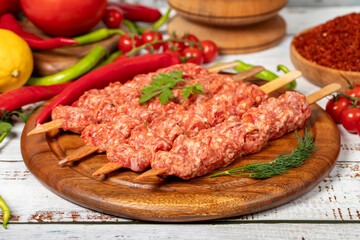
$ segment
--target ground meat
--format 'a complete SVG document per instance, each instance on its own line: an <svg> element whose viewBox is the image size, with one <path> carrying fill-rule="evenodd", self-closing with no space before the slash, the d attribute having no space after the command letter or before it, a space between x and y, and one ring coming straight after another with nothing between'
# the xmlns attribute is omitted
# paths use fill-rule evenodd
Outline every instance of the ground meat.
<svg viewBox="0 0 360 240"><path fill-rule="evenodd" d="M109 144L113 144L117 145L125 142L125 137L121 132L106 124L96 124L98 125L93 125L86 127L83 131L81 135L82 141L83 139L84 144L93 146L98 147L98 148L97 152L101 153L106 151L108 143Z"/></svg>
<svg viewBox="0 0 360 240"><path fill-rule="evenodd" d="M178 135L184 134L184 131L180 126L177 121L173 118L159 117L149 124L148 127L151 131L156 132L157 136L158 136L166 140L170 143L171 143L175 140Z"/></svg>
<svg viewBox="0 0 360 240"><path fill-rule="evenodd" d="M127 138L129 137L133 128L141 124L142 122L127 115L123 114L113 114L113 115L108 118L108 119L104 121L104 123L112 126L113 128L118 130Z"/></svg>
<svg viewBox="0 0 360 240"><path fill-rule="evenodd" d="M93 125L91 124L96 124L97 122L91 115L76 107L70 106L64 106L60 105L53 109L51 114L52 120L58 119L62 119L63 120L63 124L61 128L66 131L71 131L80 134L86 126Z"/></svg>

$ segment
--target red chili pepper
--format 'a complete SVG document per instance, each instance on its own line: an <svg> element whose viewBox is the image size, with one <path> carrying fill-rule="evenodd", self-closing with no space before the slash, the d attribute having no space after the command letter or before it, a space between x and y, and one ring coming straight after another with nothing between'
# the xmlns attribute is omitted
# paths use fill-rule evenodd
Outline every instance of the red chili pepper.
<svg viewBox="0 0 360 240"><path fill-rule="evenodd" d="M0 94L0 109L10 112L17 109L21 108L22 106L44 100L47 100L58 94L72 83L68 82L61 84L46 86L29 86L20 88ZM0 114L1 117L1 111Z"/></svg>
<svg viewBox="0 0 360 240"><path fill-rule="evenodd" d="M158 20L161 16L161 15L160 11L154 8L152 8L137 4L131 4L123 2L108 2L108 6L115 6L123 10L124 14L124 18L133 21L137 21L148 22L152 23Z"/></svg>
<svg viewBox="0 0 360 240"><path fill-rule="evenodd" d="M0 28L6 29L12 31L21 37L28 43L31 48L37 49L48 50L56 48L78 44L79 43L75 39L62 37L58 37L49 39L43 39L36 35L25 31L22 27L16 20L12 14L8 13L3 15L0 18Z"/></svg>
<svg viewBox="0 0 360 240"><path fill-rule="evenodd" d="M157 69L166 67L180 63L180 59L176 56L162 53L156 54L149 54L128 58L124 58L123 60L115 61L99 68L83 76L76 81L59 94L49 105L45 107L36 120L36 125L45 122L50 117L52 109L59 105L70 105L80 97L85 91L96 88L98 89L103 88L112 82L118 81L124 83L134 77L135 75L142 74L157 70Z"/></svg>

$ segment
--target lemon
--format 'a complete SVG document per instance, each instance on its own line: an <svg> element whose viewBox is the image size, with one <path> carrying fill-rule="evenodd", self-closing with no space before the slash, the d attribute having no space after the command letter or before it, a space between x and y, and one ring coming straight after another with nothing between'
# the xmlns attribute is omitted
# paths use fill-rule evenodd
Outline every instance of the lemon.
<svg viewBox="0 0 360 240"><path fill-rule="evenodd" d="M33 58L31 50L27 43L20 37L11 31L3 29L0 29L0 92L5 92L14 89L18 88L25 84L29 78L33 70Z"/></svg>

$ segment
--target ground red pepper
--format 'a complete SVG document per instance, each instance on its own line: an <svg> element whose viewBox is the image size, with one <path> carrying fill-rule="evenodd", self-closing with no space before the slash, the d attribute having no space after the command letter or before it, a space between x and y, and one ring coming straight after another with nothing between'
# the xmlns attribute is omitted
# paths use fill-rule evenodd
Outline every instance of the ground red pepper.
<svg viewBox="0 0 360 240"><path fill-rule="evenodd" d="M360 14L356 13L352 13L347 15L338 17L323 24L315 27L309 31L299 35L294 38L293 43L298 52L305 58L320 65L331 68L347 71L360 71Z"/></svg>

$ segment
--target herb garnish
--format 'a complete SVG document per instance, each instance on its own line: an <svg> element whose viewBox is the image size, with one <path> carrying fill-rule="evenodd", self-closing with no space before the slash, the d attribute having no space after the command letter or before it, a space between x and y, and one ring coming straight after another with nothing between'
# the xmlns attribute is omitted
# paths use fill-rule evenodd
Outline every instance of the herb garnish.
<svg viewBox="0 0 360 240"><path fill-rule="evenodd" d="M203 94L203 87L201 83L193 84L183 79L182 74L184 73L181 71L173 71L168 74L166 73L161 73L153 78L151 83L140 90L140 91L145 94L141 94L139 102L141 103L145 102L158 95L158 99L159 99L162 105L163 105L173 98L173 94L172 89L183 89L181 92L182 96L184 99L190 96L191 93L198 94ZM176 86L180 82L184 82L189 85L183 86Z"/></svg>
<svg viewBox="0 0 360 240"><path fill-rule="evenodd" d="M298 141L298 145L291 153L287 154L283 153L277 156L273 161L264 163L254 162L238 168L236 168L219 173L211 175L210 177L215 177L223 175L242 176L254 178L268 178L283 174L292 168L298 167L304 163L306 159L310 157L312 153L317 149L314 142L314 137L305 129L304 137L302 139L295 131L295 135ZM245 172L248 174L239 174L235 172Z"/></svg>

